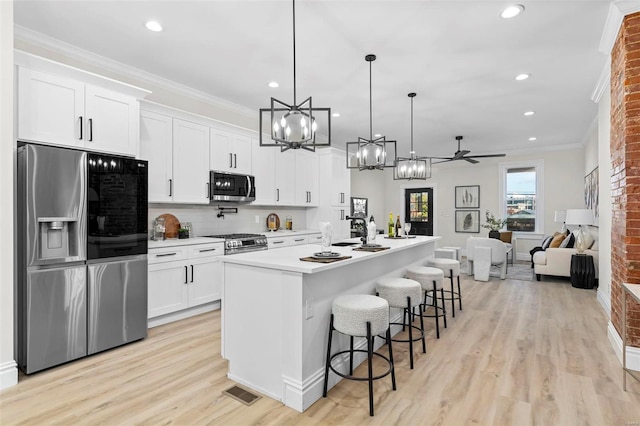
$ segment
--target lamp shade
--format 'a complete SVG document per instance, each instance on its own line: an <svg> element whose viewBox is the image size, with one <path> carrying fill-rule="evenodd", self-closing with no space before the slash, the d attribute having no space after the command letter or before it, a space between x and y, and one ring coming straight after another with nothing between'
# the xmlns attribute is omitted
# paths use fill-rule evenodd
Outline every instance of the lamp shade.
<svg viewBox="0 0 640 426"><path fill-rule="evenodd" d="M565 210L556 210L555 213L554 218L554 222L559 223L564 223L566 220L567 211Z"/></svg>
<svg viewBox="0 0 640 426"><path fill-rule="evenodd" d="M593 211L589 209L568 209L566 212L566 217L565 221L567 225L593 225L594 221Z"/></svg>

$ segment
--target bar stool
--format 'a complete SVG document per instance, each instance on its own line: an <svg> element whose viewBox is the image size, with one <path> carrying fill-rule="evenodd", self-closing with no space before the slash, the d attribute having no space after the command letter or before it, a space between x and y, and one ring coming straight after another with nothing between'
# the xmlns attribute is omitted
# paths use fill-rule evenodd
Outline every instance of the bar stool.
<svg viewBox="0 0 640 426"><path fill-rule="evenodd" d="M454 259L434 258L427 258L427 266L433 267L443 270L444 276L450 279L451 290L444 290L444 292L449 293L451 302L452 306L452 315L455 319L455 299L459 300L459 309L462 310L462 306L460 284L460 262ZM457 293L454 289L454 277L457 277Z"/></svg>
<svg viewBox="0 0 640 426"><path fill-rule="evenodd" d="M424 292L424 299L421 305L422 310L421 315L425 317L431 317L435 318L437 338L439 339L440 335L439 328L439 317L443 317L444 323L444 327L447 328L445 303L444 298L444 290L443 286L444 278L444 274L442 270L438 268L421 266L409 267L406 273L407 278L419 282ZM427 306L434 306L434 314L425 314ZM437 290L440 290L441 306L438 306ZM432 302L429 305L426 298L431 295Z"/></svg>
<svg viewBox="0 0 640 426"><path fill-rule="evenodd" d="M370 416L374 416L373 391L373 381L384 377L390 374L392 381L392 389L396 391L396 386L389 320L389 304L385 299L371 295L342 295L333 301L329 330L323 392L323 397L327 396L329 370L346 379L369 382L369 400ZM367 353L368 371L368 377L359 377L353 376L353 352L360 352ZM334 330L350 336L350 349L331 354L332 334ZM385 334L389 353L388 358L373 351L375 335ZM332 362L335 358L349 352L349 374L345 374L338 371L333 367ZM372 363L374 355L386 360L389 366L388 370L374 377ZM367 345L367 350L353 350L354 337L366 337Z"/></svg>
<svg viewBox="0 0 640 426"><path fill-rule="evenodd" d="M414 369L413 341L422 340L423 353L426 353L426 343L424 333L424 324L423 317L420 315L420 328L412 325L413 307L420 307L421 295L421 287L419 282L404 278L389 277L391 278L381 278L376 283L376 289L378 296L384 299L388 302L390 308L398 308L403 309L403 323L390 322L390 325L402 325L404 331L405 323L405 316L409 318L408 335L408 339L395 338L391 341L409 343L410 357L410 368ZM413 338L413 329L417 329L420 333L418 337Z"/></svg>

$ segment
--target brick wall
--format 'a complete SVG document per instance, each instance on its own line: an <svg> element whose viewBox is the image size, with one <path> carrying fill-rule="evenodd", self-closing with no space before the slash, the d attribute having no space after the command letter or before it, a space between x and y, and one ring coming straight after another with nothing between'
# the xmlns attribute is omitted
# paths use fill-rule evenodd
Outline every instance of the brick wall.
<svg viewBox="0 0 640 426"><path fill-rule="evenodd" d="M612 51L611 66L611 133L610 138L611 150L612 244L611 320L620 334L622 325L621 284L625 282L632 283L640 283L640 12L625 18ZM627 301L627 331L630 345L640 348L640 305Z"/></svg>

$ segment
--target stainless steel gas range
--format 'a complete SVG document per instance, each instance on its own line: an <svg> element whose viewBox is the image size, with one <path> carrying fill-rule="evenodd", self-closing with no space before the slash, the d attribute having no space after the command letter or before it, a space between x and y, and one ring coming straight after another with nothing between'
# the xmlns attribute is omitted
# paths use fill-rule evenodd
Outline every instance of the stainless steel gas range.
<svg viewBox="0 0 640 426"><path fill-rule="evenodd" d="M248 234L236 233L234 234L212 235L205 236L211 238L220 238L225 240L225 249L224 253L225 255L241 253L253 251L266 250L268 249L268 244L266 236L262 234Z"/></svg>

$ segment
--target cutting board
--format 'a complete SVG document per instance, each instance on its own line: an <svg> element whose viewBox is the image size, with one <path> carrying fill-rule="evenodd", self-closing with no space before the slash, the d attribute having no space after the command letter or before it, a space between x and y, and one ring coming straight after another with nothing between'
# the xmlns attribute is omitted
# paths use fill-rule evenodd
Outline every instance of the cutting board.
<svg viewBox="0 0 640 426"><path fill-rule="evenodd" d="M170 214L163 214L158 217L165 219L165 238L169 239L178 238L178 231L181 226L179 221L174 215Z"/></svg>

